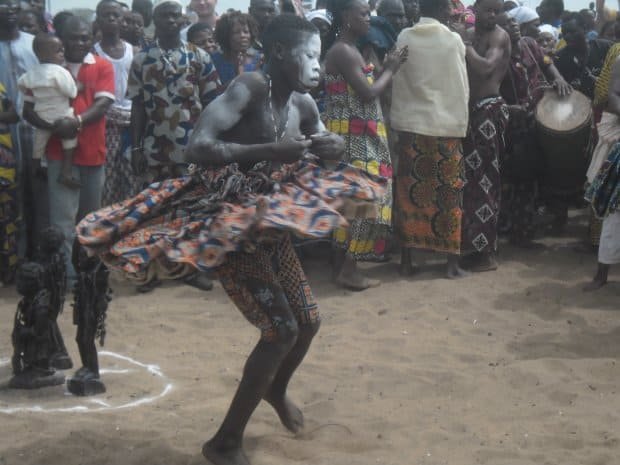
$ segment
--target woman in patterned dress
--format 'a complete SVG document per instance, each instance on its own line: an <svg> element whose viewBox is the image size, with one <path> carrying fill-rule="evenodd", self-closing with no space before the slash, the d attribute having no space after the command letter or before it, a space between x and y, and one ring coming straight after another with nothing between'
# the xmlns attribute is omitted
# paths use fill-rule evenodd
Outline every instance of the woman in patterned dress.
<svg viewBox="0 0 620 465"><path fill-rule="evenodd" d="M16 202L17 188L15 180L16 174L16 161L14 156L12 140L9 125L17 123L19 118L12 102L8 99L4 85L0 82L0 282L5 284L12 283L17 262L17 237L18 215Z"/></svg>
<svg viewBox="0 0 620 465"><path fill-rule="evenodd" d="M369 31L370 11L368 4L362 0L332 0L328 7L333 19L332 30L337 39L326 55L325 68L326 107L322 117L328 130L340 135L345 139L344 161L368 173L385 177L389 180L385 196L377 201L378 215L373 220L360 218L353 220L349 230L339 229L335 235L335 243L338 250L333 266L337 282L343 286L355 290L362 290L378 285L378 281L363 277L357 266L357 260L381 261L386 257L386 244L392 220L392 166L383 118L378 97L388 88L401 63L406 60L407 49L397 49L387 54L381 75L375 80L372 66L367 66L356 46L357 41Z"/></svg>

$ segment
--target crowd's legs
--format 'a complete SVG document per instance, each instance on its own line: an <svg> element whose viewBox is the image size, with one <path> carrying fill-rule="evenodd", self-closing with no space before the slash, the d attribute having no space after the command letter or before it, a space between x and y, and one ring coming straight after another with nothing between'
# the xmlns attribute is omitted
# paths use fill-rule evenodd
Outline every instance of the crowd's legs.
<svg viewBox="0 0 620 465"><path fill-rule="evenodd" d="M31 126L21 122L17 127L19 144L16 153L22 156L17 158L17 175L16 182L17 186L16 197L19 218L18 249L19 258L30 259L35 257L37 250L37 243L40 232L50 224L49 208L45 201L48 188L46 174L32 158L33 140L33 132Z"/></svg>
<svg viewBox="0 0 620 465"><path fill-rule="evenodd" d="M48 160L49 203L50 222L60 228L66 237L63 250L67 267L67 276L69 283L73 283L77 277L71 261L73 243L75 238L75 224L87 214L97 210L101 207L101 202L104 179L104 166L73 166L73 176L81 182L81 188L77 189L70 188L62 184L57 180L62 168L62 161Z"/></svg>

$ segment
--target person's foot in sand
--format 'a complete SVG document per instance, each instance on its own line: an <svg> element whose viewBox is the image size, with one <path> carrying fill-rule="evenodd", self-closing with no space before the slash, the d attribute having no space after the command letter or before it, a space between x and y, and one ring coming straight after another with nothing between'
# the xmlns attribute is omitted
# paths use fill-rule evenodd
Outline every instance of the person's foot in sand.
<svg viewBox="0 0 620 465"><path fill-rule="evenodd" d="M206 274L206 273L198 271L184 278L184 283L190 286L203 291L211 291L214 286L212 281Z"/></svg>
<svg viewBox="0 0 620 465"><path fill-rule="evenodd" d="M481 272L492 271L497 270L498 264L493 255L489 253L481 253L477 252L461 259L460 266L464 269L470 272Z"/></svg>
<svg viewBox="0 0 620 465"><path fill-rule="evenodd" d="M355 260L347 254L343 261L339 271L336 276L336 282L343 287L355 291L362 291L369 288L378 287L381 283L379 280L371 279L362 275L358 268Z"/></svg>
<svg viewBox="0 0 620 465"><path fill-rule="evenodd" d="M304 425L304 419L303 414L299 408L286 396L282 397L274 398L264 398L276 411L283 425L290 431L295 434L301 431Z"/></svg>
<svg viewBox="0 0 620 465"><path fill-rule="evenodd" d="M411 249L406 247L402 247L401 252L401 260L399 268L399 273L403 276L411 276L415 274L418 270L417 266L413 262L411 256Z"/></svg>
<svg viewBox="0 0 620 465"><path fill-rule="evenodd" d="M589 292L597 290L607 284L609 270L610 266L599 262L597 272L594 277L592 281L582 288L584 292Z"/></svg>
<svg viewBox="0 0 620 465"><path fill-rule="evenodd" d="M240 446L225 447L227 445L218 443L214 438L204 444L202 448L202 455L214 465L250 465L250 462Z"/></svg>
<svg viewBox="0 0 620 465"><path fill-rule="evenodd" d="M459 266L459 262L460 256L456 255L449 254L447 260L446 277L449 279L459 279L467 277L472 275Z"/></svg>

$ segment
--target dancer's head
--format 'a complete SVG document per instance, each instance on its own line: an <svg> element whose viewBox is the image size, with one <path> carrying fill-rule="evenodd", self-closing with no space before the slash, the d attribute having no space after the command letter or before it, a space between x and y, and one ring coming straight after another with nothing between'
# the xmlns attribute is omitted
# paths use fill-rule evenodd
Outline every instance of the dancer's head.
<svg viewBox="0 0 620 465"><path fill-rule="evenodd" d="M263 35L263 44L267 65L268 72L278 73L284 77L295 91L306 92L318 85L320 76L320 65L319 61L321 50L321 42L318 29L308 20L292 14L283 14L276 17L270 22Z"/></svg>

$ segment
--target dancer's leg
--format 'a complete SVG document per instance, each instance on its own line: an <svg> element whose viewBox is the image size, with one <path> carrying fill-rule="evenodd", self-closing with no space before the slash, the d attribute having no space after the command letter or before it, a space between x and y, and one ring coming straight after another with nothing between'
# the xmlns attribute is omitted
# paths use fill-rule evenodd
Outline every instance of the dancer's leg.
<svg viewBox="0 0 620 465"><path fill-rule="evenodd" d="M249 279L246 284L259 306L269 317L273 324L273 330L269 338L260 340L246 361L242 378L224 421L214 437L203 445L203 455L217 465L245 465L249 463L242 449L243 434L248 421L258 404L267 394L283 361L295 345L299 334L297 322L280 287L273 284L267 284Z"/></svg>

